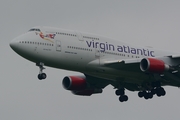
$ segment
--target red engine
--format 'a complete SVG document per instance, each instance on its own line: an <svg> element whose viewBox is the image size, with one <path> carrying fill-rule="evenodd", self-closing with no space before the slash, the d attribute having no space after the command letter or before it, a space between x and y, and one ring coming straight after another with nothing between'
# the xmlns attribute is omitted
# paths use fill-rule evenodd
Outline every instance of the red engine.
<svg viewBox="0 0 180 120"><path fill-rule="evenodd" d="M170 66L165 64L164 61L153 58L144 58L143 60L142 58L140 65L140 69L144 72L160 73L164 73L162 72L166 71L170 69Z"/></svg>
<svg viewBox="0 0 180 120"><path fill-rule="evenodd" d="M102 93L102 89L89 88L87 85L86 79L85 76L80 77L78 76L67 76L63 79L62 83L65 89L70 90L71 90L73 94L78 95L80 95L89 96L96 93Z"/></svg>
<svg viewBox="0 0 180 120"><path fill-rule="evenodd" d="M70 76L66 76L63 80L62 83L65 89L70 90L82 90L86 89L87 84L85 78L85 77Z"/></svg>

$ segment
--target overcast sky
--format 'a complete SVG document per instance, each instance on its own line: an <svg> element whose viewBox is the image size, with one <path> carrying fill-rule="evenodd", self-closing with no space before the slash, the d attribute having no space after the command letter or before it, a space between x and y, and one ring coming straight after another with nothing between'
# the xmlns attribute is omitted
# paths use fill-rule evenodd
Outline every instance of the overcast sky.
<svg viewBox="0 0 180 120"><path fill-rule="evenodd" d="M151 46L155 48L170 51L180 52L180 1L176 0L87 0L6 0L1 0L0 5L0 34L1 38L0 51L0 79L0 119L3 120L82 120L152 120L172 120L179 119L180 107L180 89L172 87L165 87L167 94L166 96L159 98L155 96L152 100L139 99L136 92L125 91L129 97L129 101L124 103L120 103L112 86L107 86L102 94L93 95L89 97L76 96L62 87L62 79L67 75L79 75L79 73L46 67L45 71L48 76L46 80L42 81L37 80L37 76L39 69L35 64L28 61L16 54L9 46L9 42L14 38L27 31L32 27L37 26L49 26L80 31L97 34L140 46Z"/></svg>

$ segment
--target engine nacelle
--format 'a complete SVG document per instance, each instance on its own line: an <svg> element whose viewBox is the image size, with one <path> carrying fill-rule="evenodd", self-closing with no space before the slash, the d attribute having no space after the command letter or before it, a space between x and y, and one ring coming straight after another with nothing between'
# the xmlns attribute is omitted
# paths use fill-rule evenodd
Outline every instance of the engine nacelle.
<svg viewBox="0 0 180 120"><path fill-rule="evenodd" d="M72 91L72 93L76 95L89 96L93 94L102 93L102 89L86 89L88 90L76 91Z"/></svg>
<svg viewBox="0 0 180 120"><path fill-rule="evenodd" d="M170 69L170 66L164 63L164 61L153 58L145 58L141 60L140 65L140 69L144 72L160 73L164 73L162 72L167 71Z"/></svg>
<svg viewBox="0 0 180 120"><path fill-rule="evenodd" d="M87 86L87 85L85 77L73 76L67 76L63 79L62 83L65 89L70 90L76 90L74 91L78 90L76 91L81 90L85 90Z"/></svg>

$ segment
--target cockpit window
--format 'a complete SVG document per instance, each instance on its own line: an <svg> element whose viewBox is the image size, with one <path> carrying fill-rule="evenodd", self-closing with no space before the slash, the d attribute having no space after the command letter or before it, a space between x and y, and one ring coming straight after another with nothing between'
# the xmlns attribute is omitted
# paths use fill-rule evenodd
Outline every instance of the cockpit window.
<svg viewBox="0 0 180 120"><path fill-rule="evenodd" d="M39 31L40 33L40 29L33 28L28 31Z"/></svg>

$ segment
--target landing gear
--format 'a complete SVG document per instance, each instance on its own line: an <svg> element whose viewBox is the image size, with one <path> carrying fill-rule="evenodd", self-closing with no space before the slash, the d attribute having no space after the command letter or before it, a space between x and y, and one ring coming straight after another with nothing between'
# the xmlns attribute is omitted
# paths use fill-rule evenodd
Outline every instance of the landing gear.
<svg viewBox="0 0 180 120"><path fill-rule="evenodd" d="M147 100L148 99L152 99L154 94L152 92L148 91L142 91L138 93L138 95L141 99L143 97Z"/></svg>
<svg viewBox="0 0 180 120"><path fill-rule="evenodd" d="M166 92L162 86L161 88L161 85L159 81L155 82L153 82L152 85L152 89L147 91L142 91L138 92L138 96L141 98L144 97L145 99L149 99L153 98L153 97L155 94L159 97L167 95L166 94Z"/></svg>
<svg viewBox="0 0 180 120"><path fill-rule="evenodd" d="M38 75L38 79L41 80L46 79L47 76L44 72L43 74L43 69L46 69L42 66L44 66L44 63L43 63L39 62L41 63L36 63L36 66L38 66L40 70Z"/></svg>
<svg viewBox="0 0 180 120"><path fill-rule="evenodd" d="M120 96L119 99L120 102L123 102L128 101L128 97L129 96L125 95L125 89L123 88L116 90L115 93L117 96Z"/></svg>

